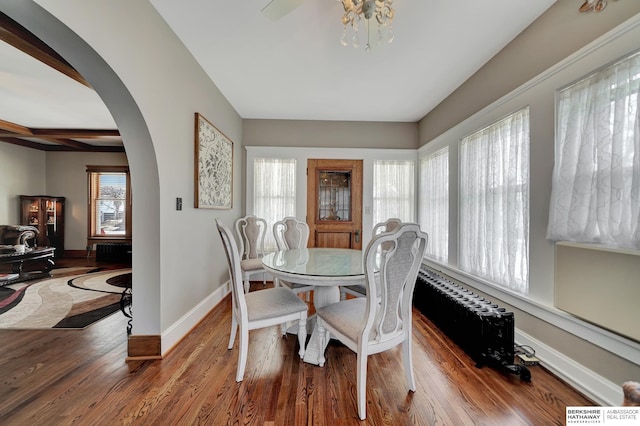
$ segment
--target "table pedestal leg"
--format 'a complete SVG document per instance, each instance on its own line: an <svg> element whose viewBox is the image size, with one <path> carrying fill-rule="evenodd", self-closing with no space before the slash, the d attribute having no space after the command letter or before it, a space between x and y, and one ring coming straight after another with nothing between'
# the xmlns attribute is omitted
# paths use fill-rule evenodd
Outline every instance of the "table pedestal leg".
<svg viewBox="0 0 640 426"><path fill-rule="evenodd" d="M303 360L308 363L319 365L320 354L323 353L328 342L325 342L325 345L321 347L319 334L317 330L317 323L314 322L313 332L306 347ZM340 300L340 296L339 287L335 286L317 286L314 290L314 305L316 309L329 304L339 302Z"/></svg>

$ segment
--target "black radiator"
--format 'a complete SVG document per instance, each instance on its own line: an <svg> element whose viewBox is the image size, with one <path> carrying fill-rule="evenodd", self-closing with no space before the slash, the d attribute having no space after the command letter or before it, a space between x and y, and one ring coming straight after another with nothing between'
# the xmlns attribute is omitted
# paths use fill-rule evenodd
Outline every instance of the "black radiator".
<svg viewBox="0 0 640 426"><path fill-rule="evenodd" d="M96 262L102 262L127 263L131 263L131 258L132 244L123 242L112 242L108 243L98 243L96 246Z"/></svg>
<svg viewBox="0 0 640 426"><path fill-rule="evenodd" d="M527 381L531 378L529 370L525 366L514 364L515 351L514 332L514 314L483 298L427 268L422 268L418 275L413 300L416 307L446 334L471 357L479 368L485 365L496 367L510 373L519 374L521 379Z"/></svg>

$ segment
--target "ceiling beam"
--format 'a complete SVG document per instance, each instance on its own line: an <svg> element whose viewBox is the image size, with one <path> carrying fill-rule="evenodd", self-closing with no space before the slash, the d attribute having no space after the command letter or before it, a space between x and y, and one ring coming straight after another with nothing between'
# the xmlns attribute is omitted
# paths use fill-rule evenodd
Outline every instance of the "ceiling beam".
<svg viewBox="0 0 640 426"><path fill-rule="evenodd" d="M36 141L29 141L21 138L34 138L60 145L80 151L101 151L97 148L108 148L106 147L98 147L85 143L73 139L95 139L119 137L120 135L118 130L106 129L33 129L14 123L0 119L0 140L22 146L44 150L51 150L52 145L39 143ZM109 147L108 152L120 152L125 150L115 151L110 150L115 147Z"/></svg>
<svg viewBox="0 0 640 426"><path fill-rule="evenodd" d="M44 138L48 137L53 138L91 139L98 139L119 137L121 133L116 129L54 129L30 128L11 122L0 119L0 136L24 136Z"/></svg>
<svg viewBox="0 0 640 426"><path fill-rule="evenodd" d="M62 151L71 152L69 151L78 152L82 151L85 152L126 152L123 146L96 146L85 144L83 148L66 145L62 145L44 144L13 137L4 137L0 136L0 142L4 142L25 147L42 151Z"/></svg>
<svg viewBox="0 0 640 426"><path fill-rule="evenodd" d="M68 139L40 138L41 140L51 142L55 144L62 145L77 150L88 151L92 150L93 146L88 144ZM49 147L53 145L39 143L35 141L30 141L15 137L1 137L0 140L14 144L34 148L47 150L48 146Z"/></svg>
<svg viewBox="0 0 640 426"><path fill-rule="evenodd" d="M114 137L119 137L120 135L119 130L109 129L40 129L32 128L31 131L34 136L41 137L66 138L85 139L98 139Z"/></svg>
<svg viewBox="0 0 640 426"><path fill-rule="evenodd" d="M87 87L92 87L78 71L73 68L69 63L56 52L34 35L0 11L0 39L38 60L64 74Z"/></svg>
<svg viewBox="0 0 640 426"><path fill-rule="evenodd" d="M95 146L89 145L88 149L81 151L90 152L101 152L120 153L124 153L126 152L123 146ZM69 147L58 145L45 145L52 148L45 149L48 151L73 151L78 152L81 150L74 149Z"/></svg>
<svg viewBox="0 0 640 426"><path fill-rule="evenodd" d="M9 136L19 135L24 136L33 136L32 130L24 126L14 123L0 119L0 129L9 133Z"/></svg>
<svg viewBox="0 0 640 426"><path fill-rule="evenodd" d="M38 143L17 138L11 137L0 137L0 141L29 148L40 150L45 150L46 145Z"/></svg>
<svg viewBox="0 0 640 426"><path fill-rule="evenodd" d="M45 137L43 138L39 138L45 141L51 142L62 145L77 149L78 150L87 151L92 149L94 146L87 144L70 139L62 138L51 138Z"/></svg>

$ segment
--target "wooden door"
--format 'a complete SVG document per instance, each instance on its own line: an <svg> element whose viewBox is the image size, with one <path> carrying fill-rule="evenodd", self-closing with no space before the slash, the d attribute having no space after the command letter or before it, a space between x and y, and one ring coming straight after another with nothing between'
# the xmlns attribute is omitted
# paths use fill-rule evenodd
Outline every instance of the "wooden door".
<svg viewBox="0 0 640 426"><path fill-rule="evenodd" d="M362 160L343 160L309 159L307 171L307 219L310 229L309 247L325 247L362 249L362 176L363 164Z"/></svg>

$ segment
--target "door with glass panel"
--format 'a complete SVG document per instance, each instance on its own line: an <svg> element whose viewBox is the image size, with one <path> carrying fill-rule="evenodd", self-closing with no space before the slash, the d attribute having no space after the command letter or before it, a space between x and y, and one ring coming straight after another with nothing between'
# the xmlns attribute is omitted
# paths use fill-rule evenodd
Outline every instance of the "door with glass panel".
<svg viewBox="0 0 640 426"><path fill-rule="evenodd" d="M307 171L307 219L310 229L309 247L325 247L362 249L362 176L363 164L362 160L309 159Z"/></svg>

